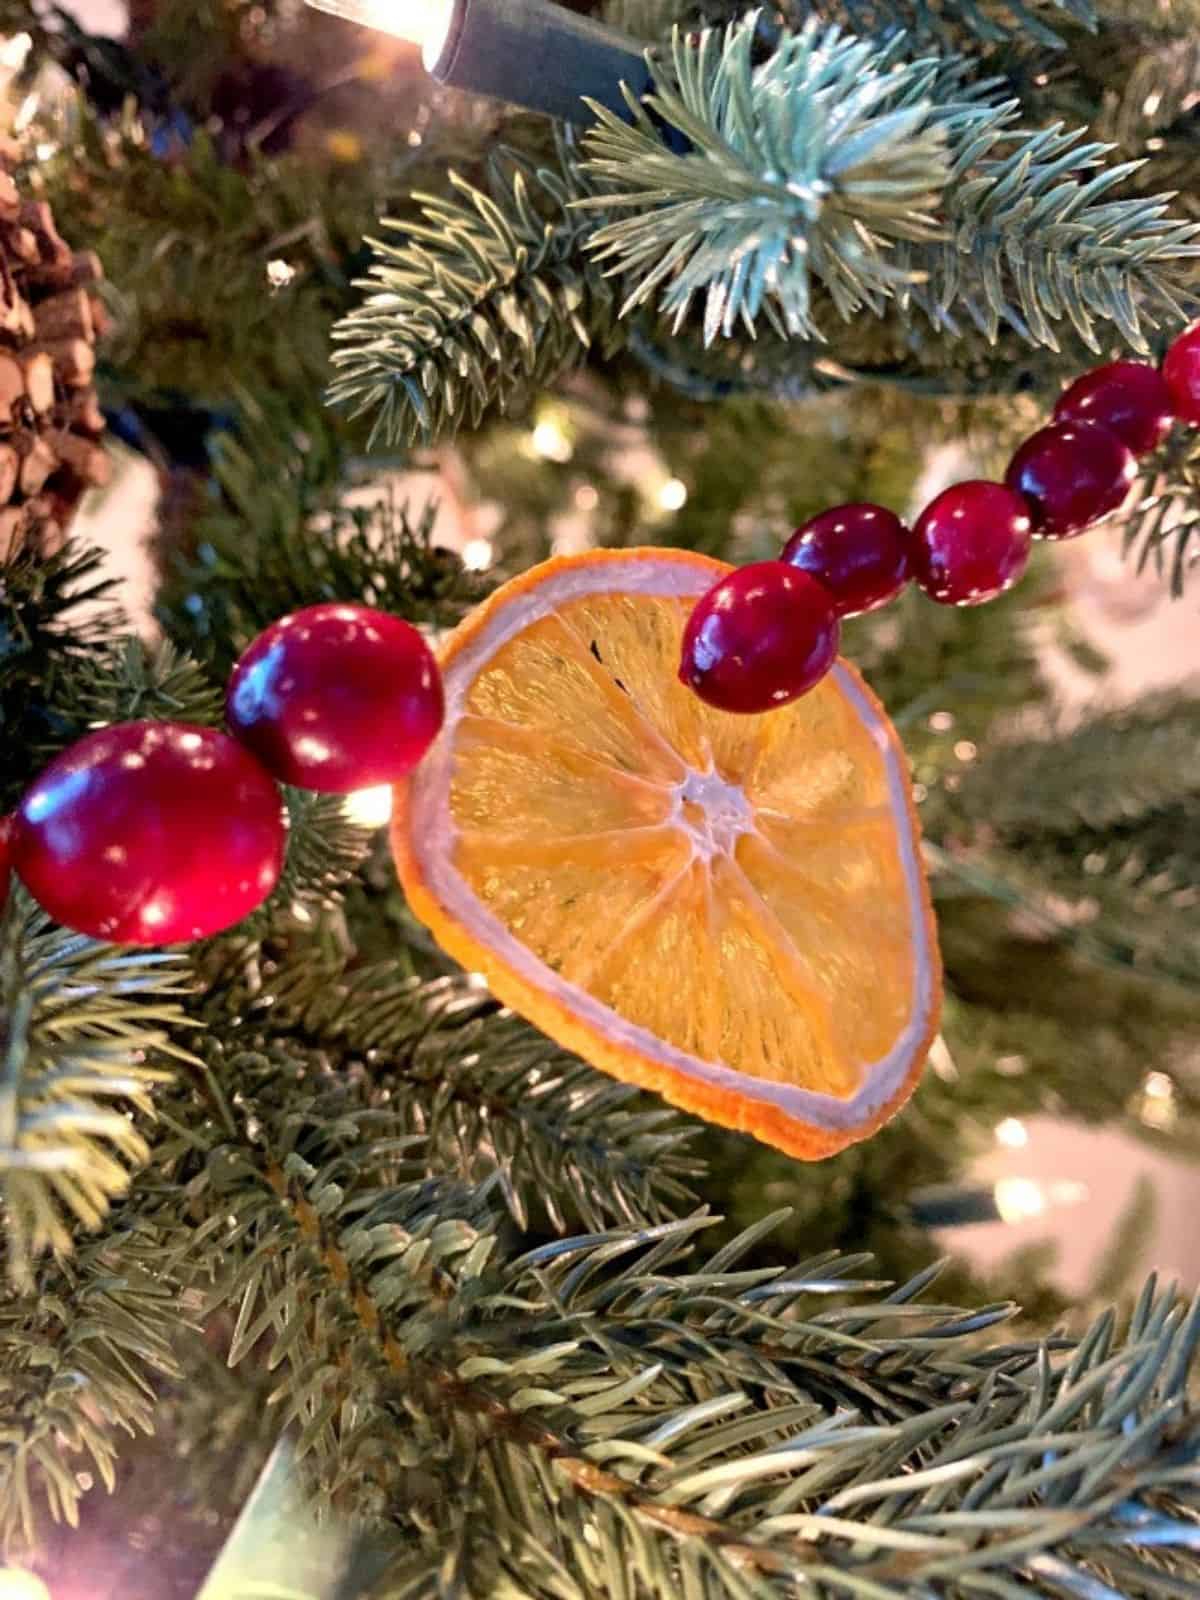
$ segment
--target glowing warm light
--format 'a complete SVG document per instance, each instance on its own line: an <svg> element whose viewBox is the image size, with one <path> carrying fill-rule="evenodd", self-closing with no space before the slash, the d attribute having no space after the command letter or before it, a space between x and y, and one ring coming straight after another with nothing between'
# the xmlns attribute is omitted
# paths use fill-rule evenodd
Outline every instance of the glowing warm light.
<svg viewBox="0 0 1200 1600"><path fill-rule="evenodd" d="M670 478L661 488L658 495L658 503L663 510L670 512L678 511L687 503L688 495L687 486L679 478Z"/></svg>
<svg viewBox="0 0 1200 1600"><path fill-rule="evenodd" d="M289 286L295 276L295 269L287 261L280 258L276 258L268 261L266 270L268 282L272 289L281 289Z"/></svg>
<svg viewBox="0 0 1200 1600"><path fill-rule="evenodd" d="M45 1583L33 1573L15 1568L2 1568L0 1572L0 1600L52 1600L51 1592Z"/></svg>
<svg viewBox="0 0 1200 1600"><path fill-rule="evenodd" d="M424 65L432 71L443 54L452 26L457 0L308 0L316 8L368 27L383 31L421 46Z"/></svg>
<svg viewBox="0 0 1200 1600"><path fill-rule="evenodd" d="M1144 1079L1141 1089L1140 1103L1137 1108L1141 1120L1146 1126L1159 1130L1165 1130L1173 1126L1177 1116L1175 1084L1168 1075L1160 1071L1151 1071Z"/></svg>
<svg viewBox="0 0 1200 1600"><path fill-rule="evenodd" d="M478 537L467 541L462 550L462 561L465 568L471 571L485 571L493 564L495 553L493 544L488 538Z"/></svg>
<svg viewBox="0 0 1200 1600"><path fill-rule="evenodd" d="M1028 1131L1023 1123L1017 1118L1009 1117L1002 1120L994 1129L996 1141L1007 1148L1024 1148L1029 1141Z"/></svg>
<svg viewBox="0 0 1200 1600"><path fill-rule="evenodd" d="M1011 1177L1001 1179L995 1184L994 1197L997 1212L1003 1222L1011 1224L1032 1219L1043 1214L1047 1208L1047 1197L1041 1185L1033 1179Z"/></svg>
<svg viewBox="0 0 1200 1600"><path fill-rule="evenodd" d="M589 484L584 484L576 489L574 496L574 503L579 510L586 512L594 511L598 507L600 496L595 487Z"/></svg>
<svg viewBox="0 0 1200 1600"><path fill-rule="evenodd" d="M533 430L531 442L534 453L544 459L560 463L564 463L570 460L573 453L573 446L565 430L557 420L548 416L537 422Z"/></svg>
<svg viewBox="0 0 1200 1600"><path fill-rule="evenodd" d="M22 32L0 42L0 68L18 73L24 65L33 42L30 33Z"/></svg>
<svg viewBox="0 0 1200 1600"><path fill-rule="evenodd" d="M997 1058L994 1064L994 1069L1000 1076L1009 1077L1021 1076L1028 1071L1029 1064L1027 1059L1020 1055L1010 1055Z"/></svg>
<svg viewBox="0 0 1200 1600"><path fill-rule="evenodd" d="M389 821L392 813L393 794L391 786L383 785L352 792L346 796L343 805L345 815L352 824L366 828L379 828Z"/></svg>
<svg viewBox="0 0 1200 1600"><path fill-rule="evenodd" d="M12 124L13 134L20 135L31 125L41 105L40 95L34 90L23 99L14 116Z"/></svg>
<svg viewBox="0 0 1200 1600"><path fill-rule="evenodd" d="M1032 1220L1045 1214L1050 1207L1067 1207L1080 1204L1088 1198L1088 1186L1073 1180L1055 1180L1046 1185L1029 1178L1007 1177L998 1180L994 1187L994 1203L1000 1219L1009 1225Z"/></svg>
<svg viewBox="0 0 1200 1600"><path fill-rule="evenodd" d="M954 753L957 759L963 762L973 761L977 755L977 747L974 742L967 740L961 740L954 745Z"/></svg>

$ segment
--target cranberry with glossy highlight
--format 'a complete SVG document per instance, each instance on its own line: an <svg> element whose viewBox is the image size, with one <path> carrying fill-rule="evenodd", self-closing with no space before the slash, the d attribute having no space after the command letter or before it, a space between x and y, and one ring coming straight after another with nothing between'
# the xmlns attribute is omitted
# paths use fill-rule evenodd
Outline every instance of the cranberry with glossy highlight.
<svg viewBox="0 0 1200 1600"><path fill-rule="evenodd" d="M1163 364L1163 377L1170 395L1174 415L1181 420L1194 424L1200 424L1200 321L1182 333L1170 346Z"/></svg>
<svg viewBox="0 0 1200 1600"><path fill-rule="evenodd" d="M872 611L894 599L908 579L911 534L899 517L886 508L870 503L849 503L829 509L803 524L784 547L781 559L817 580L829 592L840 616L852 616Z"/></svg>
<svg viewBox="0 0 1200 1600"><path fill-rule="evenodd" d="M1158 447L1169 431L1174 419L1171 394L1161 373L1150 363L1119 359L1081 375L1063 392L1054 408L1055 421L1096 423L1109 429L1138 457Z"/></svg>
<svg viewBox="0 0 1200 1600"><path fill-rule="evenodd" d="M1023 574L1031 552L1032 526L1029 508L1019 494L1002 484L973 479L947 489L927 506L913 527L912 576L928 596L939 603L966 606L988 602L1012 586Z"/></svg>
<svg viewBox="0 0 1200 1600"><path fill-rule="evenodd" d="M353 603L325 603L302 609L279 620L259 635L239 659L229 682L226 709L230 729L280 781L311 790L338 794L394 782L413 770L440 730L443 714L443 690L437 662L419 632L401 618Z"/></svg>
<svg viewBox="0 0 1200 1600"><path fill-rule="evenodd" d="M824 676L836 657L841 629L832 597L814 578L781 561L766 561L744 567L723 578L698 601L684 630L680 679L708 704L722 711L751 714L768 711L800 697Z"/></svg>
<svg viewBox="0 0 1200 1600"><path fill-rule="evenodd" d="M1056 422L1034 433L1014 454L1006 475L1007 485L1025 497L1031 509L1036 535L1048 539L1072 538L1121 506L1136 476L1136 461L1131 451L1112 431L1096 422Z"/></svg>
<svg viewBox="0 0 1200 1600"><path fill-rule="evenodd" d="M71 929L105 941L155 946L211 936L237 923L260 905L278 882L286 849L286 821L278 787L252 755L222 731L180 723L144 721L111 725L88 734L57 757L26 792L14 817L12 863L22 882L50 916Z"/></svg>

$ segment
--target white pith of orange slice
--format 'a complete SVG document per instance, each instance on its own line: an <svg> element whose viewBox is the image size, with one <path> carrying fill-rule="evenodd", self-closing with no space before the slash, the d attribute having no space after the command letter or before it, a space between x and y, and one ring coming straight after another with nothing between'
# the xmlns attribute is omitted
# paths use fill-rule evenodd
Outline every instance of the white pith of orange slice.
<svg viewBox="0 0 1200 1600"><path fill-rule="evenodd" d="M824 681L798 701L760 716L735 716L708 708L676 679L683 625L697 598L730 569L694 552L600 551L548 561L500 588L447 639L441 653L447 713L440 736L418 769L397 788L392 845L410 906L452 957L484 975L495 996L599 1068L726 1126L746 1130L796 1156L818 1159L868 1135L911 1094L937 1028L941 994L940 963L905 755L885 714L852 667L839 660Z"/></svg>

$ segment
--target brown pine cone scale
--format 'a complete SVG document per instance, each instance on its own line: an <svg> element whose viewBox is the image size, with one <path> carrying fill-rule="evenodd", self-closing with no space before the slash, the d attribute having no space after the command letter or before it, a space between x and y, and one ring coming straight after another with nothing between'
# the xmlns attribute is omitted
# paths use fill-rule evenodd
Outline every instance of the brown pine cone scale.
<svg viewBox="0 0 1200 1600"><path fill-rule="evenodd" d="M48 202L24 198L14 172L19 154L10 141L0 142L0 562L20 546L32 546L46 555L60 548L85 489L109 482L112 462L99 441L105 425L93 384L96 340L106 333L111 319L93 289L104 273L94 251L74 251L59 234Z"/></svg>

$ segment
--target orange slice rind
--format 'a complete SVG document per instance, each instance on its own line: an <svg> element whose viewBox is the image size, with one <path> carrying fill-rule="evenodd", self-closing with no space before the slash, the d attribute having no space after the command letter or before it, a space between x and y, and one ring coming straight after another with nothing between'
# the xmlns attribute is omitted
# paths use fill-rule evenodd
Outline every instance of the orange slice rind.
<svg viewBox="0 0 1200 1600"><path fill-rule="evenodd" d="M597 1067L723 1125L747 1131L798 1157L819 1158L869 1135L909 1097L937 1028L941 994L940 963L905 755L886 715L853 668L840 659L825 680L799 701L761 716L735 716L709 709L676 680L682 629L695 600L729 569L693 552L596 551L546 562L500 588L447 639L441 654L446 703L444 729L421 765L397 790L392 846L409 905L453 958L483 975L496 997Z"/></svg>

